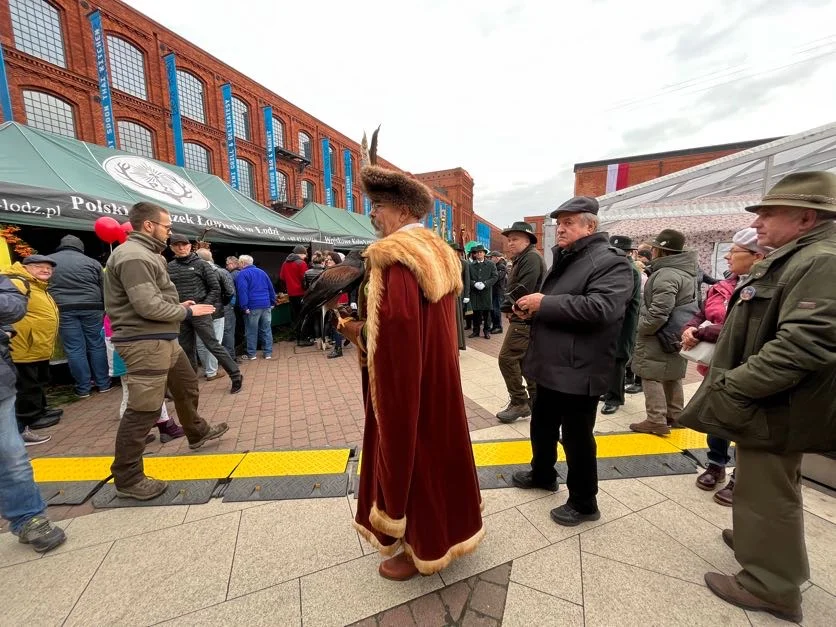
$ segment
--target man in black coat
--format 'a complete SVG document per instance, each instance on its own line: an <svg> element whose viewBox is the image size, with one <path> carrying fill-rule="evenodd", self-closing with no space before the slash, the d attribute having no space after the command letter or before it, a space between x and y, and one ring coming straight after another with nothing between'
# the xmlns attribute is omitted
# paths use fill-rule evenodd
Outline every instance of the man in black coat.
<svg viewBox="0 0 836 627"><path fill-rule="evenodd" d="M480 244L472 248L471 253L474 259L470 266L470 295L473 312L473 332L469 337L474 338L480 336L480 327L485 339L490 339L490 317L492 306L492 288L498 278L498 274L495 264L486 258L487 249Z"/></svg>
<svg viewBox="0 0 836 627"><path fill-rule="evenodd" d="M176 288L181 302L205 303L214 305L217 313L218 307L222 308L221 290L218 276L212 267L191 250L191 244L186 236L173 233L170 237L170 246L176 257L168 265L169 276ZM181 324L179 342L194 369L197 373L196 336L200 338L209 352L230 376L232 383L231 393L238 393L242 386L242 375L236 362L222 346L216 337L212 315L205 315L186 318Z"/></svg>
<svg viewBox="0 0 836 627"><path fill-rule="evenodd" d="M598 233L598 201L593 197L576 197L566 202L550 215L558 220L554 263L543 283L541 292L522 297L516 303L515 310L522 319L532 319L530 346L523 362L523 373L536 382L537 390L530 429L533 454L531 470L513 473L513 484L519 488L557 490L557 442L561 433L568 469L567 482L569 497L566 504L550 511L552 519L560 525L573 526L600 518L596 497L598 489L596 447L593 432L599 398L608 388L625 311L633 290L632 271L624 253L610 246L606 233Z"/></svg>
<svg viewBox="0 0 836 627"><path fill-rule="evenodd" d="M605 403L601 414L608 415L614 414L625 401L625 388L626 368L631 358L635 344L641 298L641 276L638 269L632 261L633 245L631 238L619 235L610 237L610 244L615 248L624 251L633 269L633 281L631 298L628 304L617 345L616 359L608 392L602 397Z"/></svg>

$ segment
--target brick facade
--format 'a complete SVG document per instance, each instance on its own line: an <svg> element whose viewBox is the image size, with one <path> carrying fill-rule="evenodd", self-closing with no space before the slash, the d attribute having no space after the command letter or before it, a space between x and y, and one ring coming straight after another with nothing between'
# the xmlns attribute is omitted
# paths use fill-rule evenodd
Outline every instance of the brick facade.
<svg viewBox="0 0 836 627"><path fill-rule="evenodd" d="M147 101L115 89L111 70L111 88L115 123L124 120L136 122L151 132L156 159L172 163L175 159L167 76L163 56L175 52L177 68L191 73L203 84L204 92L205 124L183 117L183 139L200 145L209 151L211 172L229 182L223 103L221 85L230 82L234 95L249 106L250 141L237 138L236 143L237 156L253 164L255 200L267 206L271 205L268 177L263 107L272 105L274 117L284 124L284 149L300 154L298 134L304 131L311 139L311 165L301 171L291 163L277 158L277 167L287 178L287 208L280 208L284 214L302 206L302 181L314 183L314 201L325 204L321 140L327 137L335 150L332 165L332 186L338 192L333 205L346 207L346 187L343 152L347 147L352 153L354 181L351 192L356 198L354 212L363 213L362 194L359 187L360 145L356 142L225 64L139 12L117 0L103 0L95 6L84 0L50 0L50 4L59 11L64 43L66 68L59 67L15 48L9 1L0 0L0 42L4 49L14 120L26 123L22 91L32 89L56 96L72 106L76 138L101 145L106 143L102 109L100 104L94 45L88 13L100 8L105 36L114 35L127 41L143 53ZM457 224L465 224L467 231L474 231L473 181L463 169L457 168L458 185L451 185L449 179L434 181L422 179L435 188L439 199L452 205ZM379 158L379 165L401 170L387 161ZM449 188L453 198L441 190Z"/></svg>

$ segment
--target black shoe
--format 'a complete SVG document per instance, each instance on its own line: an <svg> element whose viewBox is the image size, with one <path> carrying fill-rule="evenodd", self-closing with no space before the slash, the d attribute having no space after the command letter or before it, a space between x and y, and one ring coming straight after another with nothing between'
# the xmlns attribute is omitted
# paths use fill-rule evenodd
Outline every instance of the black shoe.
<svg viewBox="0 0 836 627"><path fill-rule="evenodd" d="M543 484L535 482L531 471L519 471L512 474L512 485L522 489L540 489L554 492L558 490L558 484L556 479L548 484Z"/></svg>
<svg viewBox="0 0 836 627"><path fill-rule="evenodd" d="M613 401L606 401L601 413L607 415L613 414L617 412L620 406L621 405Z"/></svg>
<svg viewBox="0 0 836 627"><path fill-rule="evenodd" d="M312 346L316 343L315 342L311 340L304 340L306 341L301 341L297 342L297 346L300 347L308 347Z"/></svg>
<svg viewBox="0 0 836 627"><path fill-rule="evenodd" d="M484 339L490 339L490 333L489 331L485 331L483 335Z"/></svg>
<svg viewBox="0 0 836 627"><path fill-rule="evenodd" d="M51 427L59 423L61 419L60 416L55 416L49 417L45 415L35 420L32 424L28 425L30 429L35 430Z"/></svg>
<svg viewBox="0 0 836 627"><path fill-rule="evenodd" d="M496 327L498 328L491 329L490 333L493 334L501 334L503 333L503 329L500 327Z"/></svg>
<svg viewBox="0 0 836 627"><path fill-rule="evenodd" d="M64 410L60 408L49 408L44 412L43 416L47 418L51 418L56 417L60 418L64 414Z"/></svg>
<svg viewBox="0 0 836 627"><path fill-rule="evenodd" d="M576 526L587 521L596 521L600 519L601 515L598 509L594 513L588 514L583 514L574 509L572 506L567 503L550 511L550 516L553 521L562 526Z"/></svg>
<svg viewBox="0 0 836 627"><path fill-rule="evenodd" d="M467 337L472 338L476 338L480 337L480 336L478 332L473 332L475 333L472 333Z"/></svg>
<svg viewBox="0 0 836 627"><path fill-rule="evenodd" d="M231 394L235 394L241 391L243 383L243 376L239 374L238 376L234 376L231 378L232 384L230 392Z"/></svg>
<svg viewBox="0 0 836 627"><path fill-rule="evenodd" d="M625 392L628 394L635 394L643 392L643 390L642 385L638 384L634 384L630 385L625 388Z"/></svg>
<svg viewBox="0 0 836 627"><path fill-rule="evenodd" d="M326 355L327 359L331 359L336 358L344 356L343 355L342 347L337 347L331 351Z"/></svg>

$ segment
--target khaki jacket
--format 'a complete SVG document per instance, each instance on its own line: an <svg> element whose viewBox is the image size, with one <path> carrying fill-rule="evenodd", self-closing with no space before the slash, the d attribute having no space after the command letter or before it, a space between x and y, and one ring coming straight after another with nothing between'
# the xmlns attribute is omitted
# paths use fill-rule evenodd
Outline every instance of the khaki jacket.
<svg viewBox="0 0 836 627"><path fill-rule="evenodd" d="M747 280L739 283L730 301L727 318L717 344L710 369L700 388L679 419L683 425L735 441L742 446L779 452L836 451L836 225L830 223L819 226L806 235L782 247L753 268Z"/></svg>

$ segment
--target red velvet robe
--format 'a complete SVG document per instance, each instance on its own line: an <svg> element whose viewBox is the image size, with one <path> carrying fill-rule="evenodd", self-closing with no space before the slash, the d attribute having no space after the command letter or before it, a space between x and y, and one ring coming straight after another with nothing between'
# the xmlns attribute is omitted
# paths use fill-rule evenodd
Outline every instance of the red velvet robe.
<svg viewBox="0 0 836 627"><path fill-rule="evenodd" d="M367 277L361 292L360 315L365 316L362 378L365 403L365 426L357 511L355 527L365 538L385 555L393 555L401 545L423 575L443 570L454 558L473 551L484 536L481 514L481 499L461 388L456 321L457 296L461 289L461 264L452 248L426 228L416 228L398 232L371 245L366 252Z"/></svg>

